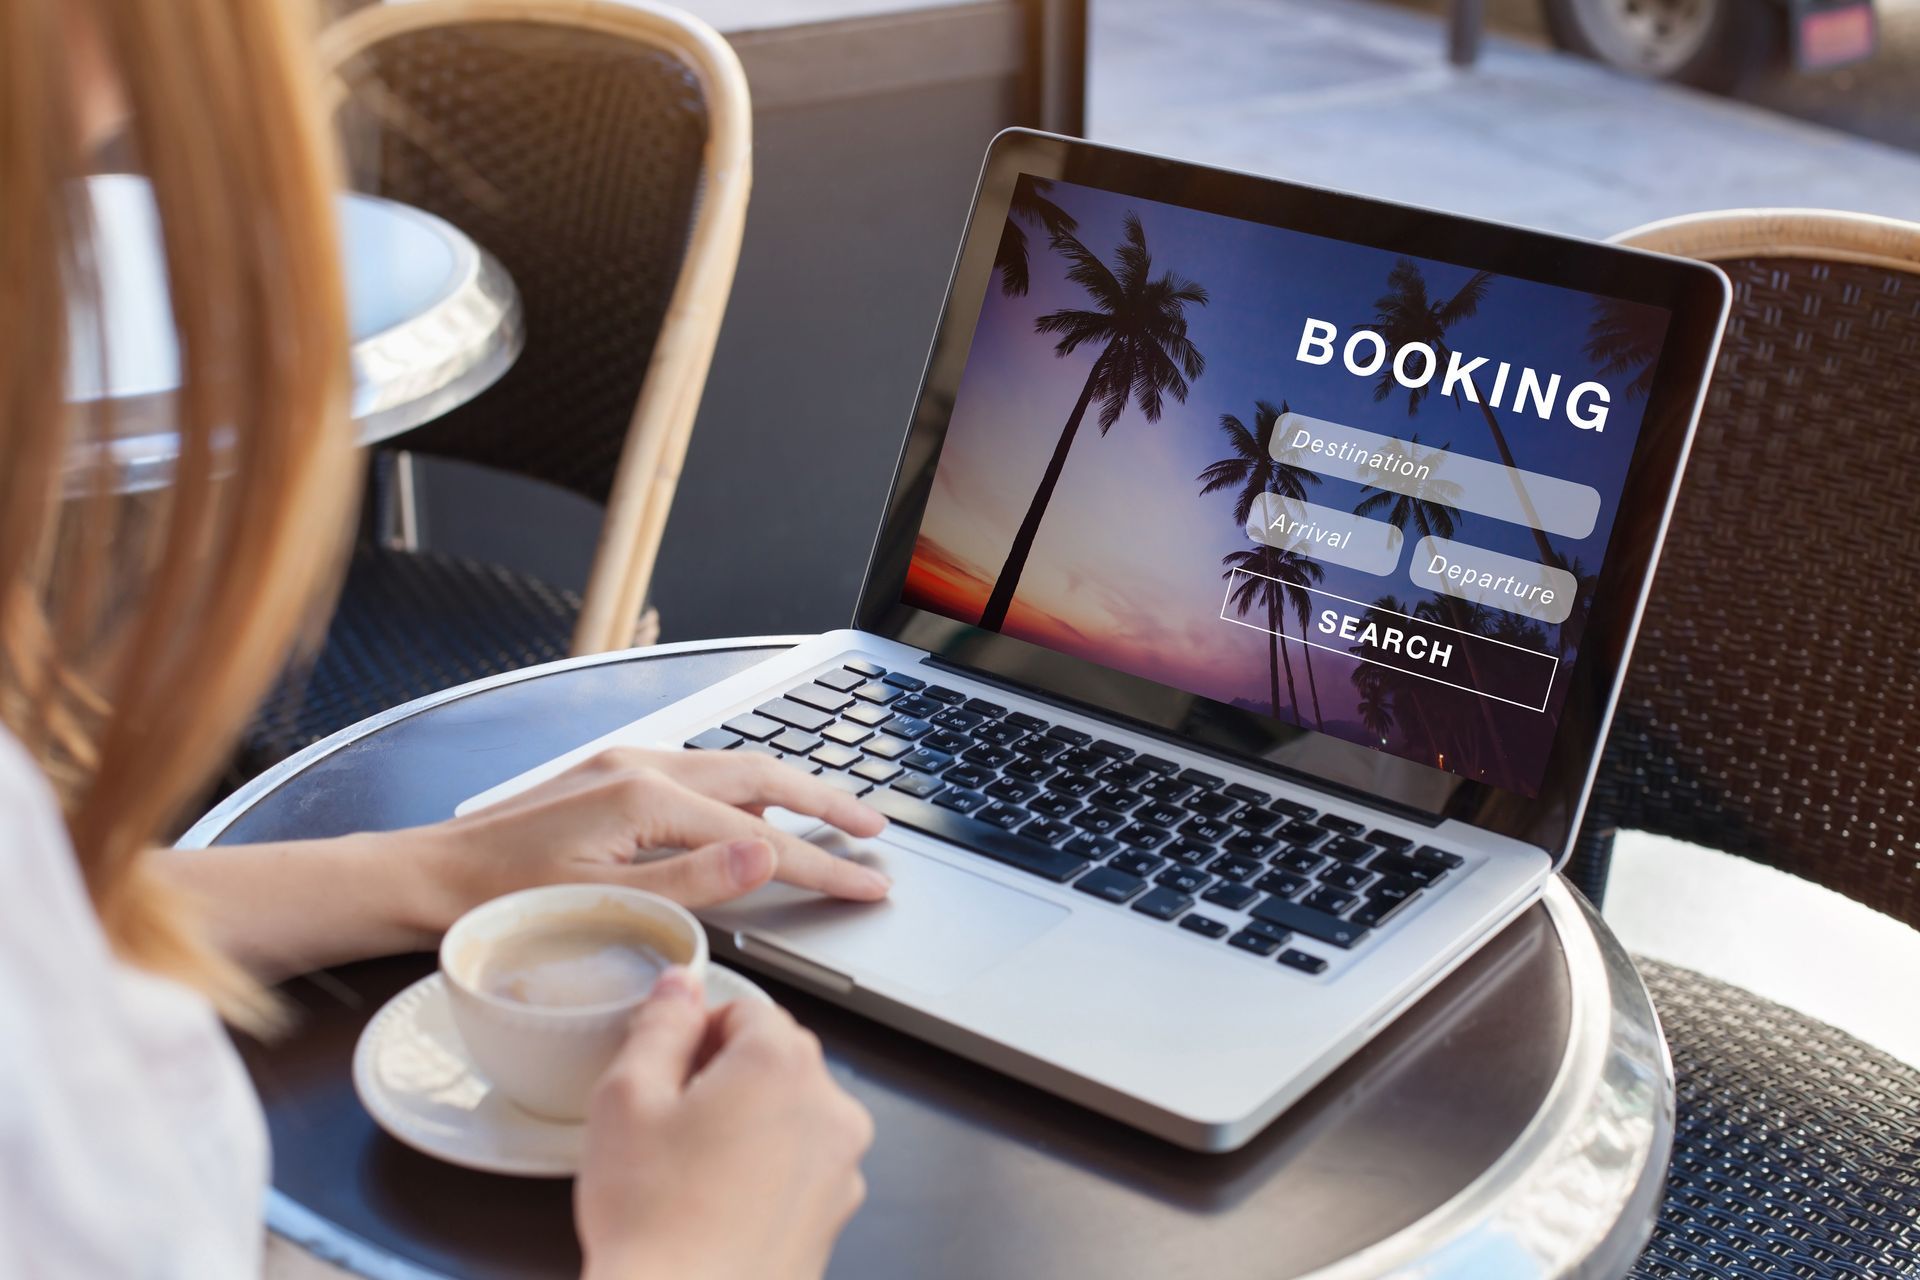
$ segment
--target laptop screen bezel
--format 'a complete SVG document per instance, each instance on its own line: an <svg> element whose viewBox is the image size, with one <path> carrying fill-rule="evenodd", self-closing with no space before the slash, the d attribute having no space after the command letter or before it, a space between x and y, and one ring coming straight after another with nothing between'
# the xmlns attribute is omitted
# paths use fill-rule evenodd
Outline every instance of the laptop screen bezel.
<svg viewBox="0 0 1920 1280"><path fill-rule="evenodd" d="M856 609L854 627L925 650L939 661L1274 775L1434 821L1455 819L1529 843L1563 859L1584 804L1728 306L1727 278L1710 265L1019 130L997 135L989 149ZM1022 174L1080 184L1414 256L1665 308L1672 314L1577 659L1563 674L1569 688L1538 795L1527 797L1112 669L905 604L902 591L982 304L992 283L994 257L1015 180ZM1370 780L1364 793L1338 781L1364 772ZM1269 757L1284 745L1285 766Z"/></svg>

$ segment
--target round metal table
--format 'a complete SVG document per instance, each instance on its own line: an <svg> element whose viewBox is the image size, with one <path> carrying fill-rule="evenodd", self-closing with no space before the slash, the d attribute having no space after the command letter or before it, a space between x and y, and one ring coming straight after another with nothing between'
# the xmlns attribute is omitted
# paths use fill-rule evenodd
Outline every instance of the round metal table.
<svg viewBox="0 0 1920 1280"><path fill-rule="evenodd" d="M879 1137L865 1167L871 1195L842 1238L829 1275L880 1280L1060 1276L1204 1277L1213 1280L1396 1275L1487 1280L1623 1274L1649 1235L1660 1198L1672 1133L1673 1077L1652 1007L1631 963L1602 922L1557 877L1541 900L1245 1149L1220 1156L1182 1151L763 977L759 980L823 1039L836 1072L875 1114ZM349 1061L359 1030L386 999L433 967L429 955L348 965L289 984L304 1017L294 1035L245 1055L268 1112L275 1154L269 1225L319 1256L369 1278L577 1276L569 1184L501 1178L442 1165L385 1137L356 1102ZM286 761L222 803L182 839L185 846L325 836L435 822L475 792L736 671L795 641L790 637L670 645L564 661L449 690L354 726Z"/></svg>
<svg viewBox="0 0 1920 1280"><path fill-rule="evenodd" d="M461 231L438 217L393 201L352 193L339 198L340 231L352 346L352 415L360 444L374 444L435 418L478 395L510 367L524 344L519 299L505 269ZM78 315L71 335L67 396L69 404L107 403L112 409L111 453L119 492L138 492L166 485L177 447L173 423L179 364L159 224L150 183L135 175L107 174L86 179L94 226L102 323L92 332Z"/></svg>

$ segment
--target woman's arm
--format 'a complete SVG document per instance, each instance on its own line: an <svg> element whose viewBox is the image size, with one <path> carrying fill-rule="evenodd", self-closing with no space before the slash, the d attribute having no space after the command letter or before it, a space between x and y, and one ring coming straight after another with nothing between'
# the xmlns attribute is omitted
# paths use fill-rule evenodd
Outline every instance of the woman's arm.
<svg viewBox="0 0 1920 1280"><path fill-rule="evenodd" d="M429 948L452 921L474 905L515 889L555 882L600 881L650 889L693 907L731 899L775 878L842 898L870 901L885 896L890 882L878 871L832 855L773 827L759 815L773 805L817 817L857 836L876 835L886 820L850 795L768 757L731 753L614 750L489 809L428 827L311 841L160 851L156 856L166 878L199 900L215 940L232 956L267 980L355 959ZM672 850L690 851L636 862L634 858Z"/></svg>

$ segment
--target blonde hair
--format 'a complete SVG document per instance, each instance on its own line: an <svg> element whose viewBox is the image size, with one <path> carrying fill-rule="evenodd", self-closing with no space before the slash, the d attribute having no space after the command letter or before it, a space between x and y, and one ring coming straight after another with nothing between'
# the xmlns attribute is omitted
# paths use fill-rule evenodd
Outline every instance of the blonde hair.
<svg viewBox="0 0 1920 1280"><path fill-rule="evenodd" d="M158 207L179 350L178 457L167 489L116 497L105 449L111 414L65 404L69 327L102 336L81 178L86 166L74 101L69 0L5 0L0 7L0 306L9 328L0 346L0 720L24 742L57 787L84 880L109 939L124 960L193 983L239 1024L260 1026L271 1008L264 992L202 938L191 907L155 880L145 856L209 784L335 577L354 499L355 456L345 409L346 323L334 219L337 166L301 6L289 0L80 0L132 114L130 140Z"/></svg>

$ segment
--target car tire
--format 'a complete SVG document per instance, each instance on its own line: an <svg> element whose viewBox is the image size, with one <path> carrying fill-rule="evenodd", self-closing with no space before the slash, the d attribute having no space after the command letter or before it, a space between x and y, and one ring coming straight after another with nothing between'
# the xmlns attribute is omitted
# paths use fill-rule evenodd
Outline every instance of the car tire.
<svg viewBox="0 0 1920 1280"><path fill-rule="evenodd" d="M1557 47L1592 58L1631 75L1675 81L1721 92L1733 90L1777 60L1781 18L1770 0L1542 0L1543 15L1550 36Z"/></svg>

